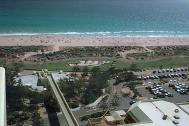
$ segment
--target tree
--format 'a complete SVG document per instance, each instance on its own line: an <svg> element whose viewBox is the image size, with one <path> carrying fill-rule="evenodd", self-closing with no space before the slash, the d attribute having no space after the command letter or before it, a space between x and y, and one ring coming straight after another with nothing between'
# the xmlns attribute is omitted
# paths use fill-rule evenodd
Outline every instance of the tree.
<svg viewBox="0 0 189 126"><path fill-rule="evenodd" d="M75 85L74 81L66 79L64 80L60 79L58 83L62 92L63 92L66 98L71 98L75 96Z"/></svg>
<svg viewBox="0 0 189 126"><path fill-rule="evenodd" d="M49 91L45 91L44 104L45 104L48 111L48 112L52 113L57 112L61 111L60 110L58 103L55 97L54 96L54 95L51 89L47 90Z"/></svg>
<svg viewBox="0 0 189 126"><path fill-rule="evenodd" d="M16 103L17 108L23 108L24 106L24 100L25 99L21 98L17 100L16 101L17 105Z"/></svg>
<svg viewBox="0 0 189 126"><path fill-rule="evenodd" d="M13 78L11 85L15 86L17 83L18 82L14 79ZM21 81L21 83L22 83L22 82Z"/></svg>
<svg viewBox="0 0 189 126"><path fill-rule="evenodd" d="M15 80L14 78L17 74L13 66L12 68L11 68L7 66L5 66L6 72L6 82L8 86L14 85L16 81Z"/></svg>
<svg viewBox="0 0 189 126"><path fill-rule="evenodd" d="M82 77L84 77L88 76L88 74L89 70L87 66L86 65L83 69Z"/></svg>
<svg viewBox="0 0 189 126"><path fill-rule="evenodd" d="M163 67L162 63L159 67L159 69L162 69Z"/></svg>
<svg viewBox="0 0 189 126"><path fill-rule="evenodd" d="M132 90L134 90L137 84L136 81L131 81L128 83L128 87Z"/></svg>
<svg viewBox="0 0 189 126"><path fill-rule="evenodd" d="M22 69L24 65L22 64L24 63L13 63L14 68L16 73L19 73Z"/></svg>
<svg viewBox="0 0 189 126"><path fill-rule="evenodd" d="M23 86L22 80L20 78L18 81L18 86Z"/></svg>
<svg viewBox="0 0 189 126"><path fill-rule="evenodd" d="M91 70L92 76L96 76L100 74L100 72L101 72L99 67L93 67Z"/></svg>
<svg viewBox="0 0 189 126"><path fill-rule="evenodd" d="M7 121L9 125L23 125L25 121L32 118L32 113L33 111L38 109L36 106L36 104L41 103L43 99L43 95L39 95L39 93L31 90L30 87L26 86L23 86L21 79L20 78L17 82L14 78L20 71L22 66L21 65L16 63L9 66L5 66L6 68L6 83L7 81L6 88L6 94L8 98L7 101ZM36 100L37 98L40 99L31 104L29 104L26 102L26 98L28 100L34 99ZM16 83L18 83L18 86L15 86ZM54 106L54 103L53 104ZM16 112L17 111L19 112Z"/></svg>
<svg viewBox="0 0 189 126"><path fill-rule="evenodd" d="M72 70L74 72L73 76L76 76L76 73L80 70L79 66L75 65Z"/></svg>
<svg viewBox="0 0 189 126"><path fill-rule="evenodd" d="M114 67L110 67L106 72L109 77L112 76L114 76L120 71Z"/></svg>
<svg viewBox="0 0 189 126"><path fill-rule="evenodd" d="M126 76L125 80L128 81L132 81L137 79L137 76L132 73L134 72L128 72L126 75Z"/></svg>
<svg viewBox="0 0 189 126"><path fill-rule="evenodd" d="M35 110L33 113L32 117L33 123L34 126L40 126L41 121L40 120L41 118L39 113L37 113L39 112Z"/></svg>
<svg viewBox="0 0 189 126"><path fill-rule="evenodd" d="M75 80L75 88L77 91L78 96L80 97L82 89L82 85L83 86L85 82L84 79L80 78L77 80Z"/></svg>
<svg viewBox="0 0 189 126"><path fill-rule="evenodd" d="M82 99L81 99L84 104L86 105L94 101L96 98L97 97L92 90L93 89L87 88L86 89L83 96L82 95Z"/></svg>
<svg viewBox="0 0 189 126"><path fill-rule="evenodd" d="M129 70L132 71L139 71L139 70L138 66L134 63L132 65L131 63Z"/></svg>

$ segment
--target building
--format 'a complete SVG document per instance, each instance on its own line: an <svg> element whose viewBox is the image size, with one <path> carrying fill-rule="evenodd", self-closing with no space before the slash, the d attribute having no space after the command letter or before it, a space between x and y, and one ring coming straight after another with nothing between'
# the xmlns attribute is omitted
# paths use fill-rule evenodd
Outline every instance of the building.
<svg viewBox="0 0 189 126"><path fill-rule="evenodd" d="M98 125L105 126L188 126L189 124L189 103L176 104L169 102L161 100L151 100L149 101L139 101L134 104L129 108L127 112L123 113L125 112L122 110L121 111L109 112L111 113L102 117L101 118L101 122L97 123L99 124L96 123L96 126Z"/></svg>
<svg viewBox="0 0 189 126"><path fill-rule="evenodd" d="M120 111L114 111L110 112L110 115L106 116L108 115L104 116L105 117L101 120L101 124L104 126L115 125L121 125L125 124L124 121L126 114L127 113L123 110L118 110Z"/></svg>
<svg viewBox="0 0 189 126"><path fill-rule="evenodd" d="M7 125L6 122L7 124L6 119L6 89L5 85L6 87L5 82L5 69L1 67L0 68L0 93L1 91L0 100L0 126L6 126Z"/></svg>

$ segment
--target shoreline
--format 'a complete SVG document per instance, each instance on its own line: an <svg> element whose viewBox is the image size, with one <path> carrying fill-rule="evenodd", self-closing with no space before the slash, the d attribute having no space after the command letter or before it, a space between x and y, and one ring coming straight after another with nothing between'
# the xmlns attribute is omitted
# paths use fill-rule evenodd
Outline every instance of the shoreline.
<svg viewBox="0 0 189 126"><path fill-rule="evenodd" d="M189 31L181 32L183 31L155 31L151 30L147 31L140 30L142 31L99 31L77 32L0 32L0 36L39 36L43 35L50 36L54 36L71 35L81 35L86 36L84 35L101 36L122 36L133 37L137 36L141 37L145 36L146 37L152 36L153 37L170 37L170 36L172 37L177 36L175 37L181 36L179 37L185 36L189 36Z"/></svg>
<svg viewBox="0 0 189 126"><path fill-rule="evenodd" d="M13 36L0 36L0 46L35 46L33 45L40 46L40 45L47 46L54 46L55 50L59 50L60 47L70 47L89 46L164 46L189 45L189 36L181 37L173 36L175 37L149 37L145 36L141 37L133 37L123 36L121 37L97 35L15 35Z"/></svg>

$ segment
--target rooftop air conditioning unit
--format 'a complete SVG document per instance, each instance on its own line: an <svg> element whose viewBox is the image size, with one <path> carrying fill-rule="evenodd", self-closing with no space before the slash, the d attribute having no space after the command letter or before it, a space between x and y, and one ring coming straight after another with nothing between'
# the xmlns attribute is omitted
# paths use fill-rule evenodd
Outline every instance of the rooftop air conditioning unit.
<svg viewBox="0 0 189 126"><path fill-rule="evenodd" d="M178 115L174 115L175 120L176 119L180 119L180 116Z"/></svg>
<svg viewBox="0 0 189 126"><path fill-rule="evenodd" d="M174 125L175 124L179 124L179 121L177 120L173 120Z"/></svg>
<svg viewBox="0 0 189 126"><path fill-rule="evenodd" d="M174 110L176 114L177 113L180 111L177 109Z"/></svg>
<svg viewBox="0 0 189 126"><path fill-rule="evenodd" d="M161 119L166 120L167 119L167 115L163 115L163 118Z"/></svg>

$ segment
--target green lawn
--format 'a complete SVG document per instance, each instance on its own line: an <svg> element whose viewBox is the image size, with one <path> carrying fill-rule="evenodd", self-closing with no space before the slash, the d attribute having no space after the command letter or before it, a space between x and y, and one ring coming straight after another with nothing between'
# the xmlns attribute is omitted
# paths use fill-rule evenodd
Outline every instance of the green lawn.
<svg viewBox="0 0 189 126"><path fill-rule="evenodd" d="M164 58L156 60L140 61L135 62L139 68L144 69L159 68L161 65L164 68L175 67L184 66L188 66L189 62L189 57L181 57L177 56L179 57L172 57ZM52 63L46 63L39 65L26 64L24 65L24 69L37 70L45 69L52 70L59 70L68 71L72 71L72 67L69 66L70 63L74 63L79 62L79 59L68 59L70 60L65 60L59 61ZM113 59L112 59L107 58L102 60L109 60L110 62L111 63L104 64L100 66L100 67L102 71L106 71L109 68L113 66L120 69L124 68L128 68L129 67L131 63L127 62L127 60ZM83 67L80 68L83 69ZM90 70L90 67L89 68Z"/></svg>
<svg viewBox="0 0 189 126"><path fill-rule="evenodd" d="M38 64L33 65L35 64L24 64L24 69L35 70L40 70L44 69L53 70L58 70L71 71L72 67L69 66L70 62L71 63L77 62L74 60L62 60L64 61L59 61L50 63Z"/></svg>
<svg viewBox="0 0 189 126"><path fill-rule="evenodd" d="M158 60L148 61L144 61L136 63L139 68L143 69L158 68L161 66L162 66L162 68L178 67L183 66L188 66L189 64L189 57L169 57L167 58L160 59Z"/></svg>

